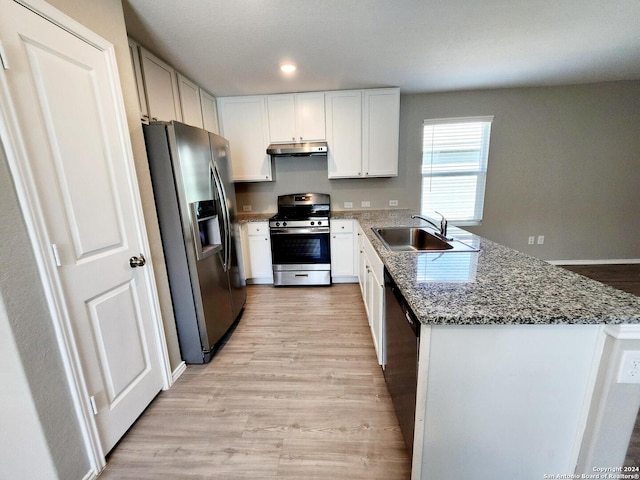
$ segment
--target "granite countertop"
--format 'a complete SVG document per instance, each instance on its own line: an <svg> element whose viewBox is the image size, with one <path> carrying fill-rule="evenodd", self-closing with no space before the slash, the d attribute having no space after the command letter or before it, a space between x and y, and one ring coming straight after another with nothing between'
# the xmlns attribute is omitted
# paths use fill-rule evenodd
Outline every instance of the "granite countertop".
<svg viewBox="0 0 640 480"><path fill-rule="evenodd" d="M268 219L276 214L274 213L249 213L241 212L236 214L236 220L240 223L261 222L270 220Z"/></svg>
<svg viewBox="0 0 640 480"><path fill-rule="evenodd" d="M479 252L420 253L387 251L370 227L420 225L421 221L410 219L410 210L372 210L368 211L333 211L332 219L357 219L382 261L415 314L422 323L434 325L461 324L640 324L640 297L626 293L455 227L450 227L448 235L479 248Z"/></svg>

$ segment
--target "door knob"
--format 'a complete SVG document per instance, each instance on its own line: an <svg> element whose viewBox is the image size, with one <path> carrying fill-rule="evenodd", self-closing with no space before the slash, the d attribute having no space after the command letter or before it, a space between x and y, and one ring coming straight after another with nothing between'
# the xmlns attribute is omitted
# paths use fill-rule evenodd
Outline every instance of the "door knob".
<svg viewBox="0 0 640 480"><path fill-rule="evenodd" d="M141 267L145 265L146 264L146 260L143 254L141 252L139 256L140 257L132 256L129 260L129 264L131 268Z"/></svg>

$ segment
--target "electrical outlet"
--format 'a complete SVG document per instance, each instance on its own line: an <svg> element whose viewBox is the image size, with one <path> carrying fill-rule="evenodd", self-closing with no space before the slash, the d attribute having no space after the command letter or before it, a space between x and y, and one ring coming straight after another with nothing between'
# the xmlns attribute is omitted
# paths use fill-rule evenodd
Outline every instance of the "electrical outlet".
<svg viewBox="0 0 640 480"><path fill-rule="evenodd" d="M365 208L369 208L370 206L370 201L361 201L361 207Z"/></svg>
<svg viewBox="0 0 640 480"><path fill-rule="evenodd" d="M540 245L544 244L544 235L539 235L537 238L537 244Z"/></svg>
<svg viewBox="0 0 640 480"><path fill-rule="evenodd" d="M618 374L617 383L640 383L640 351L629 351L625 350L623 353Z"/></svg>
<svg viewBox="0 0 640 480"><path fill-rule="evenodd" d="M389 206L398 206L398 200L389 200Z"/></svg>
<svg viewBox="0 0 640 480"><path fill-rule="evenodd" d="M243 205L243 211L246 212L251 212L252 210L252 205Z"/></svg>
<svg viewBox="0 0 640 480"><path fill-rule="evenodd" d="M531 245L533 245L535 242L535 236L529 236L528 240L528 244Z"/></svg>
<svg viewBox="0 0 640 480"><path fill-rule="evenodd" d="M345 210L347 208L353 208L353 203L351 202L344 202L344 206Z"/></svg>

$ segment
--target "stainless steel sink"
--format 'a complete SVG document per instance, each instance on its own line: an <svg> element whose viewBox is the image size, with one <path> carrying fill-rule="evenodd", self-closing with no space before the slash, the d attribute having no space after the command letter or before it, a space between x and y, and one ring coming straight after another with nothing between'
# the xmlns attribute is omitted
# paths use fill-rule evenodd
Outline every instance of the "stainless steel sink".
<svg viewBox="0 0 640 480"><path fill-rule="evenodd" d="M454 239L445 239L434 234L422 227L397 227L375 228L371 228L377 236L388 250L396 252L409 252L432 251L444 252L461 251L477 251L478 249Z"/></svg>

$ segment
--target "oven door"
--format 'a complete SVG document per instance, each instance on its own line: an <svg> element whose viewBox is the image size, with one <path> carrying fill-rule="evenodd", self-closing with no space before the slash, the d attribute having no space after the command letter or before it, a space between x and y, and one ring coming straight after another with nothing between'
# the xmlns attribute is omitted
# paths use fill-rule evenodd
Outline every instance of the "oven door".
<svg viewBox="0 0 640 480"><path fill-rule="evenodd" d="M271 237L272 259L273 265L283 265L291 266L300 265L302 270L305 266L316 265L318 266L323 265L327 270L330 266L330 242L329 227L325 228L270 228Z"/></svg>

